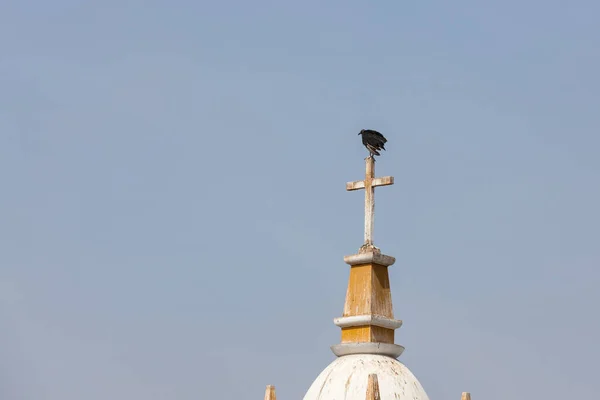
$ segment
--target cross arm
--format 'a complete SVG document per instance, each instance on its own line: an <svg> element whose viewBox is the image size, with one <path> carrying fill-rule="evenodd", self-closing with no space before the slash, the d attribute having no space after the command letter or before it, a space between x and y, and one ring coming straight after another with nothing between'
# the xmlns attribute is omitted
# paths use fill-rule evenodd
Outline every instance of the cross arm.
<svg viewBox="0 0 600 400"><path fill-rule="evenodd" d="M373 187L381 186L385 186L394 184L394 176L385 176L387 177L373 178L371 185ZM346 185L346 190L349 191L364 189L365 187L365 180L361 181L348 182Z"/></svg>

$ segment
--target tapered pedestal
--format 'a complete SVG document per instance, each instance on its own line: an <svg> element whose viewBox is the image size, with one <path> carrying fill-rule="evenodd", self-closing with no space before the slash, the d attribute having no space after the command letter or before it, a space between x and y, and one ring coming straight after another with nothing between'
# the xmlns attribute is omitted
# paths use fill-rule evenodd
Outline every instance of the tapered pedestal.
<svg viewBox="0 0 600 400"><path fill-rule="evenodd" d="M394 344L394 331L402 325L402 321L394 319L388 272L388 267L396 261L393 257L381 254L377 248L370 247L361 249L361 253L344 257L345 262L351 266L349 281L347 290L343 316L334 320L335 324L341 328L341 343L331 347L333 351L338 356L350 354L384 354L396 358L403 352L404 347Z"/></svg>

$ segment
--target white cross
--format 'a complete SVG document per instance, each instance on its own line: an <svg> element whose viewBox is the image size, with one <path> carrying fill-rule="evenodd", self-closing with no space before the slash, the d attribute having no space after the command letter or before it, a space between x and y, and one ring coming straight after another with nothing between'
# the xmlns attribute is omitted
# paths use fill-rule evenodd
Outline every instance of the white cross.
<svg viewBox="0 0 600 400"><path fill-rule="evenodd" d="M349 191L365 189L365 225L364 238L365 242L363 246L369 246L374 247L373 242L374 210L375 203L374 198L374 188L378 186L383 186L392 185L395 179L391 176L387 176L379 178L375 178L374 157L371 156L366 159L366 170L365 179L361 181L348 182L346 185L346 190Z"/></svg>

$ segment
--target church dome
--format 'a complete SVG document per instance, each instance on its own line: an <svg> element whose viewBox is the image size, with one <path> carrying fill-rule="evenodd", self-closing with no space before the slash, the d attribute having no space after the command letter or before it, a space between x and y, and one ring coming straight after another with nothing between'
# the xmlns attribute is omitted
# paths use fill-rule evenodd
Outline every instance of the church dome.
<svg viewBox="0 0 600 400"><path fill-rule="evenodd" d="M421 384L408 368L397 360L388 356L375 354L353 354L336 358L330 365L325 368L313 383L302 400L364 400L366 396L369 374L376 374L379 386L380 400L429 400Z"/></svg>

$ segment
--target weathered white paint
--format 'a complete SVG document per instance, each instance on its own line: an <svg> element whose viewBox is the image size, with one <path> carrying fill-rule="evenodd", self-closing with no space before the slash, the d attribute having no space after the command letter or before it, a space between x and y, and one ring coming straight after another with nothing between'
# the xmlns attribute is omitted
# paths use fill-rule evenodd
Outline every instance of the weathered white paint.
<svg viewBox="0 0 600 400"><path fill-rule="evenodd" d="M357 326L372 325L390 329L397 329L401 327L402 321L378 315L359 315L355 316L339 317L334 319L334 324L341 328L352 327Z"/></svg>
<svg viewBox="0 0 600 400"><path fill-rule="evenodd" d="M380 396L381 400L429 400L427 395L420 383L408 368L398 361L389 357L378 355L351 355L338 358L323 370L313 383L302 400L364 400L366 396L368 383L368 377L371 373L377 375Z"/></svg>
<svg viewBox="0 0 600 400"><path fill-rule="evenodd" d="M378 251L369 251L369 252L350 255L344 257L344 262L350 265L355 265L373 263L385 266L391 266L396 262L394 257L382 254Z"/></svg>
<svg viewBox="0 0 600 400"><path fill-rule="evenodd" d="M382 355L397 358L402 354L405 348L403 346L396 344L376 342L352 342L348 343L341 343L333 345L330 347L332 351L336 356L340 357L355 354L369 354Z"/></svg>
<svg viewBox="0 0 600 400"><path fill-rule="evenodd" d="M374 209L375 205L374 194L374 188L378 186L383 186L392 185L394 182L394 178L390 176L379 178L375 178L375 161L373 156L365 158L366 164L366 168L365 179L362 181L348 182L346 185L346 190L349 191L364 189L365 191L365 220L364 243L365 246L373 246Z"/></svg>

